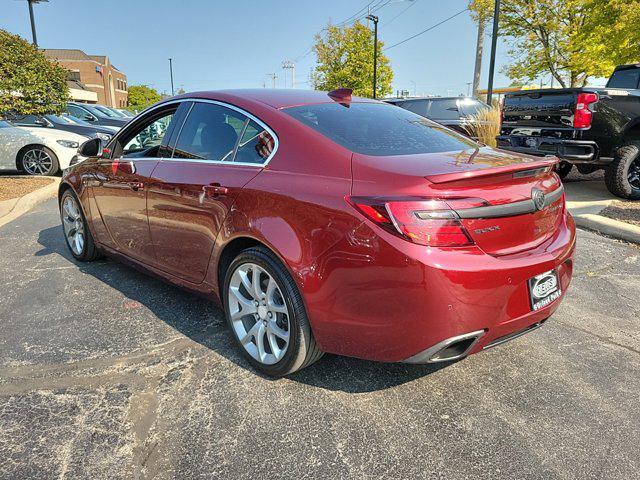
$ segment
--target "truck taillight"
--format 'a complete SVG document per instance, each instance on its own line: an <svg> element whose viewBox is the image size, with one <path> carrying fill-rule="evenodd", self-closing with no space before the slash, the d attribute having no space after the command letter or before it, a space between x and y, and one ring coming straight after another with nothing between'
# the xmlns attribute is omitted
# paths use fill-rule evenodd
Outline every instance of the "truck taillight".
<svg viewBox="0 0 640 480"><path fill-rule="evenodd" d="M576 128L587 128L591 126L592 118L592 112L589 106L598 101L598 97L596 93L579 93L577 99L574 116L573 125Z"/></svg>
<svg viewBox="0 0 640 480"><path fill-rule="evenodd" d="M446 202L438 200L416 199L399 200L393 199L382 199L378 197L347 197L346 200L368 219L387 231L404 239L420 245L439 247L456 247L472 245L473 241L460 221L455 211ZM465 207L469 200L473 206L484 204L482 200L477 199L465 199Z"/></svg>

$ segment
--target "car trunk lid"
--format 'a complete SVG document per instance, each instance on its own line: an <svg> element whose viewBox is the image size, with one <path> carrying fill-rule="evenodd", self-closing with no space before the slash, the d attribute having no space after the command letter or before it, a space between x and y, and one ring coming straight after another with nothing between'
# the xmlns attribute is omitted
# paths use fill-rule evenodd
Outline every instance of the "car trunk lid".
<svg viewBox="0 0 640 480"><path fill-rule="evenodd" d="M454 153L415 155L400 157L366 157L362 155L353 155L354 195L371 195L400 198L426 198L442 200L455 212L472 240L488 254L500 256L519 252L534 248L553 235L561 223L564 210L564 194L560 180L553 172L553 167L558 160L554 157L537 158L511 154L487 148Z"/></svg>

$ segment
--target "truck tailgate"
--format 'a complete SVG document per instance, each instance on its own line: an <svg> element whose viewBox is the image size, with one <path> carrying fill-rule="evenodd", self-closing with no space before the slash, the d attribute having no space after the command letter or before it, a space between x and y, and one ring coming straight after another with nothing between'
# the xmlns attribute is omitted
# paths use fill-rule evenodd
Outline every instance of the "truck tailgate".
<svg viewBox="0 0 640 480"><path fill-rule="evenodd" d="M503 127L556 128L572 128L573 117L575 110L579 89L565 89L561 90L544 90L524 92L520 92L506 96L503 108Z"/></svg>

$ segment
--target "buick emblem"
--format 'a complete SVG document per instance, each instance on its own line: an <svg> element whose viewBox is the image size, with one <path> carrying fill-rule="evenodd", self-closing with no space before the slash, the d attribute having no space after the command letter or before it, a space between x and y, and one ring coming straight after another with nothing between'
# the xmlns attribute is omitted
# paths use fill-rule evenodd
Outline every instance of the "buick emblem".
<svg viewBox="0 0 640 480"><path fill-rule="evenodd" d="M537 210L541 210L544 208L545 204L545 194L541 190L534 188L533 188L531 192L533 202L536 209Z"/></svg>

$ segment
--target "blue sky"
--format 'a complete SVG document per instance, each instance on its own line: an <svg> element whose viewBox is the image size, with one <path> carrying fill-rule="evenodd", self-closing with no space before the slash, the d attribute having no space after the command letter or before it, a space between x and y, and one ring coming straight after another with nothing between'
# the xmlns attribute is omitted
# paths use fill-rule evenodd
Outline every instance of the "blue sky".
<svg viewBox="0 0 640 480"><path fill-rule="evenodd" d="M277 87L284 87L283 60L296 60L296 88L309 88L307 81L315 56L309 51L314 35L330 22L339 23L353 15L369 3L365 0L296 1L292 0L109 0L51 0L35 6L38 40L41 48L78 48L89 54L106 54L116 66L126 73L130 84L149 84L161 91L170 91L168 58L173 57L175 85L188 91L208 89L261 87L272 85L268 73L277 73ZM467 83L472 81L477 29L466 12L431 31L385 52L389 57L395 73L394 89L405 89L422 94L456 95L467 91ZM380 39L390 46L464 9L468 0L419 0L404 13L397 16L413 2L406 0L372 2L386 5L378 10ZM31 40L27 3L22 0L0 0L2 7L0 27ZM487 34L482 86L486 87L490 41ZM498 45L497 70L507 61L505 45ZM508 80L498 72L495 83L496 87L508 85ZM290 72L286 84L291 87Z"/></svg>

